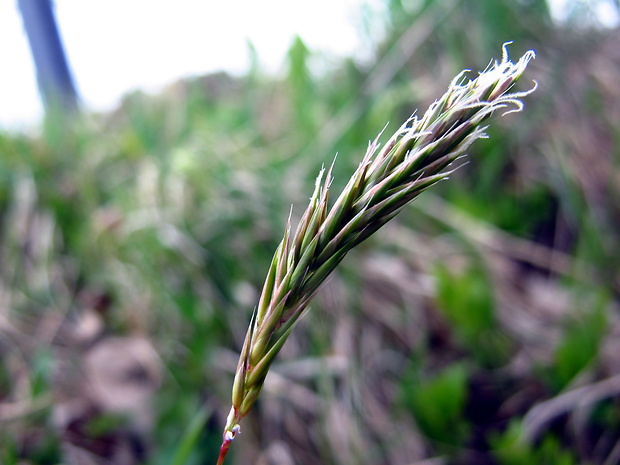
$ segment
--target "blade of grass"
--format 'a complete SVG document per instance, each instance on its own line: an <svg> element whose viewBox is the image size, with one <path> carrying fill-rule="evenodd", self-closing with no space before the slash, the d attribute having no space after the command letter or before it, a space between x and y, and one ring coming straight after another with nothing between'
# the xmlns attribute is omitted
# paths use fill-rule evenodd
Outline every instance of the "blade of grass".
<svg viewBox="0 0 620 465"><path fill-rule="evenodd" d="M170 462L170 465L182 465L186 464L199 439L201 433L208 419L210 418L214 411L214 407L208 403L203 405L195 415L184 433L178 446Z"/></svg>

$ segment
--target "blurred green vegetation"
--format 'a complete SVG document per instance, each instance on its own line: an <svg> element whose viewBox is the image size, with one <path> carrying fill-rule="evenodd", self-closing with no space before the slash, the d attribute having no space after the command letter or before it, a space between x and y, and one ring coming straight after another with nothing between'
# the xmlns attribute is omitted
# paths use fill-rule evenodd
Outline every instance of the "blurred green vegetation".
<svg viewBox="0 0 620 465"><path fill-rule="evenodd" d="M584 2L572 2L565 27L552 22L545 1L389 0L380 13L368 4L359 29L369 31L373 61L332 61L311 50L298 38L290 47L286 72L280 76L264 75L257 60L245 77L216 74L177 82L157 96L134 92L114 112L71 120L49 114L38 134L0 133L0 463L8 465L68 463L182 465L215 463L237 356L265 274L293 204L293 222L302 213L321 165L331 164L336 153L334 191L346 183L369 142L390 120L389 133L417 108L421 111L444 92L453 76L464 68L483 69L509 39L513 58L533 47L538 54L519 85L528 89L532 78L540 84L522 112L498 119L455 174L415 202L392 223L347 258L284 349L228 460L232 463L406 464L433 458L441 464L610 464L620 462L620 406L619 237L620 51L618 31L578 22ZM383 29L381 41L371 33Z"/></svg>

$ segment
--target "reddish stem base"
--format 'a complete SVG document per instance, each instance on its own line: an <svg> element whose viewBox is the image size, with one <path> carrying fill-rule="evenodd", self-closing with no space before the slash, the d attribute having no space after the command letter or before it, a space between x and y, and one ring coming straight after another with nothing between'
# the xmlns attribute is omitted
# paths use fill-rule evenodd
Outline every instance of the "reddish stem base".
<svg viewBox="0 0 620 465"><path fill-rule="evenodd" d="M220 451L217 463L216 465L223 465L226 456L230 447L230 445L232 441L230 440L224 440L220 448Z"/></svg>

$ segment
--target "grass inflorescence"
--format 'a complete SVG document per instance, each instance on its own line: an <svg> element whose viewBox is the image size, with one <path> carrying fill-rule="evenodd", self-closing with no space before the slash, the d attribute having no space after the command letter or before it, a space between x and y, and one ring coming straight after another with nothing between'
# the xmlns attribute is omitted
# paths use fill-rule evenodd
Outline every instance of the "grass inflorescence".
<svg viewBox="0 0 620 465"><path fill-rule="evenodd" d="M382 148L379 143L379 136L370 143L364 157L342 192L330 208L329 203L332 169L322 169L317 178L314 193L294 233L289 219L283 238L273 257L258 304L253 314L240 355L232 390L232 405L224 431L218 464L222 464L232 441L240 430L240 422L255 404L272 363L312 298L350 250L365 240L398 214L406 205L428 188L449 176L453 162L464 155L474 141L485 136L484 122L501 109L505 113L519 111L524 107L520 99L533 91L515 92L511 90L535 55L533 51L528 51L515 64L509 60L505 44L501 61L494 63L474 79L467 79L465 71L454 78L445 94L431 105L422 117L413 116L400 127Z"/></svg>

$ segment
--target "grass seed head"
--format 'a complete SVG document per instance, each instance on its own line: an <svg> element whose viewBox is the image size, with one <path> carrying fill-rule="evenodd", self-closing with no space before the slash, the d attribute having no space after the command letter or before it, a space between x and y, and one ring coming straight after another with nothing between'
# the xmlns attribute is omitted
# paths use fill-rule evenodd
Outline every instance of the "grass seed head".
<svg viewBox="0 0 620 465"><path fill-rule="evenodd" d="M536 86L525 92L509 92L524 72L529 62L536 54L529 50L515 64L508 59L507 44L503 46L502 60L495 62L473 80L467 79L465 70L454 78L445 94L431 105L421 118L413 116L402 125L381 149L377 139L371 142L361 163L332 207L328 208L329 189L332 181L331 169L326 173L323 168L317 178L314 193L294 235L291 235L290 220L281 243L273 258L257 309L253 315L241 354L232 390L232 406L225 428L218 464L222 464L231 442L240 430L240 422L256 402L271 364L313 296L348 252L379 229L422 192L448 176L452 172L445 169L462 156L476 139L486 137L482 123L500 109L508 109L503 114L523 110L521 98L534 91Z"/></svg>

